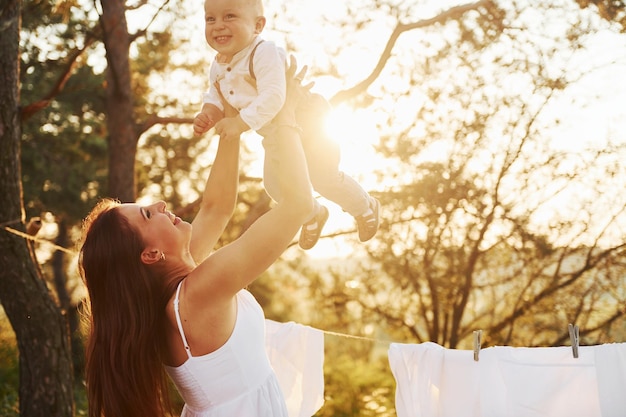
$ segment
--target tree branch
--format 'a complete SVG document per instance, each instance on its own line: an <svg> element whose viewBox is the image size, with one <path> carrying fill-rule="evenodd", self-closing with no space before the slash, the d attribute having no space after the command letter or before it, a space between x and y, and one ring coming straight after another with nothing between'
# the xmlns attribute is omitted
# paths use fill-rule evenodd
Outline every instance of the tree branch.
<svg viewBox="0 0 626 417"><path fill-rule="evenodd" d="M442 24L450 20L454 20L458 19L464 14L469 11L488 6L492 0L481 0L477 2L453 7L435 17L407 24L398 23L392 32L382 53L381 54L378 62L369 76L354 86L348 89L340 91L331 98L331 104L335 105L349 100L364 92L380 75L385 67L387 62L391 56L392 51L400 35L405 32L438 24Z"/></svg>
<svg viewBox="0 0 626 417"><path fill-rule="evenodd" d="M39 111L47 107L51 101L59 94L62 92L67 82L71 76L78 63L78 60L85 52L100 36L99 28L93 28L94 31L85 38L84 46L71 52L67 57L67 61L58 78L48 93L38 100L25 106L21 110L20 117L23 122Z"/></svg>

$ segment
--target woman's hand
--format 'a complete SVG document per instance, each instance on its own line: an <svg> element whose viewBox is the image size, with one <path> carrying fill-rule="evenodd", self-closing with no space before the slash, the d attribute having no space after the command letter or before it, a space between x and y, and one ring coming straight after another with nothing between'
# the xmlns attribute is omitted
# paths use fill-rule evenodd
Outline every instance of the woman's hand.
<svg viewBox="0 0 626 417"><path fill-rule="evenodd" d="M306 65L298 72L297 63L294 56L290 56L290 62L286 71L286 98L283 107L276 117L275 122L282 125L297 127L295 114L295 110L300 100L307 96L315 83L311 82L303 86L301 83L307 71ZM239 116L239 112L227 102L222 93L219 84L215 82L215 87L217 91L224 108L224 118L215 124L216 133L225 139L238 136L243 132L250 129Z"/></svg>
<svg viewBox="0 0 626 417"><path fill-rule="evenodd" d="M314 83L312 82L304 86L301 84L307 71L307 66L305 66L297 73L297 63L294 56L290 56L290 62L286 72L286 83L287 89L286 99L283 107L274 120L280 125L297 126L295 114L295 110L300 100L304 98L310 93L310 89L313 87Z"/></svg>

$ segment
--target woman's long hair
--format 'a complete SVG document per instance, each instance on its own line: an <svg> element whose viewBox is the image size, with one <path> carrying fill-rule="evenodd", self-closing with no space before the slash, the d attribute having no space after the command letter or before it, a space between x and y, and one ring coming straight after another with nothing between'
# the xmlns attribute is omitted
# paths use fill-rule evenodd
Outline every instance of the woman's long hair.
<svg viewBox="0 0 626 417"><path fill-rule="evenodd" d="M79 269L88 290L89 298L87 309L90 324L86 352L86 378L90 417L141 417L164 416L170 409L167 378L163 366L162 355L165 320L165 308L169 289L164 287L164 282L150 274L147 268L139 259L144 246L139 234L116 208L120 203L105 198L96 206L85 220L83 227L83 244L80 252Z"/></svg>

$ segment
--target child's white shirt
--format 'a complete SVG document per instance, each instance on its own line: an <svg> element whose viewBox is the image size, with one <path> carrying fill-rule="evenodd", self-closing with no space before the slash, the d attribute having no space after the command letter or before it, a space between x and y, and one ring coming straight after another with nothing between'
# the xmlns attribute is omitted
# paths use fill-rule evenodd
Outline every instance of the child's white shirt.
<svg viewBox="0 0 626 417"><path fill-rule="evenodd" d="M223 95L227 102L238 110L241 118L252 129L257 131L271 122L283 106L286 95L286 52L269 41L263 41L258 35L249 46L236 54L229 64L220 64L215 59L210 68L210 88L203 96L203 103L214 104L223 111L223 107L214 84L218 82ZM253 70L256 82L250 73L249 59L251 53L257 44L259 44L253 56Z"/></svg>

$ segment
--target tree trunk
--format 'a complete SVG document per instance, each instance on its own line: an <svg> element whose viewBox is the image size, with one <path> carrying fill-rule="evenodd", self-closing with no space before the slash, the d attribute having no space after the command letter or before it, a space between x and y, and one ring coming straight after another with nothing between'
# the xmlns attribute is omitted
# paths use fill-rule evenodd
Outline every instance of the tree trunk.
<svg viewBox="0 0 626 417"><path fill-rule="evenodd" d="M21 1L9 0L4 2L0 11L0 190L3 202L0 206L0 282L0 300L15 332L19 349L20 387L19 392L20 416L27 417L73 416L73 382L68 330L65 319L51 297L35 262L31 247L24 238L9 232L4 226L9 226L24 231L24 212L22 199L20 153L20 121L18 83L18 49Z"/></svg>
<svg viewBox="0 0 626 417"><path fill-rule="evenodd" d="M102 12L101 21L108 65L106 76L106 103L109 155L109 196L125 202L131 202L135 200L135 186L134 166L136 153L137 137L133 116L133 106L129 58L129 49L130 41L125 14L125 0L101 0Z"/></svg>
<svg viewBox="0 0 626 417"><path fill-rule="evenodd" d="M80 305L71 304L71 295L68 291L68 283L66 271L66 257L63 251L58 250L53 254L52 261L52 266L53 280L58 300L59 306L64 313L69 327L74 377L75 381L84 379L85 363L85 348L80 330ZM61 216L58 220L59 233L54 243L60 247L69 247L71 244L68 234L68 228L66 220Z"/></svg>

